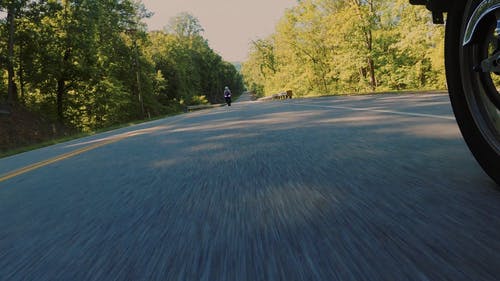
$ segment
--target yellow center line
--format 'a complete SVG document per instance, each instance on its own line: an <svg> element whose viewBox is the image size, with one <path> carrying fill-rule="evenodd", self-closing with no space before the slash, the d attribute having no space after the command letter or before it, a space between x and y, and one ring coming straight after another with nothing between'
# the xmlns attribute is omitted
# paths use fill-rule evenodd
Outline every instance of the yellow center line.
<svg viewBox="0 0 500 281"><path fill-rule="evenodd" d="M29 172L43 167L52 164L75 156L83 153L112 143L117 142L127 137L128 136L122 136L102 141L98 143L73 151L33 164L11 172L5 174L0 177L0 183L7 180Z"/></svg>
<svg viewBox="0 0 500 281"><path fill-rule="evenodd" d="M114 143L127 138L140 135L151 133L158 130L167 129L167 125L171 125L187 118L187 115L186 117L175 120L167 123L163 125L145 129L141 129L117 135L113 137L103 139L92 145L81 148L49 159L35 163L30 165L11 172L9 172L3 175L0 175L0 183L7 180L29 172L46 166L78 155L112 143Z"/></svg>

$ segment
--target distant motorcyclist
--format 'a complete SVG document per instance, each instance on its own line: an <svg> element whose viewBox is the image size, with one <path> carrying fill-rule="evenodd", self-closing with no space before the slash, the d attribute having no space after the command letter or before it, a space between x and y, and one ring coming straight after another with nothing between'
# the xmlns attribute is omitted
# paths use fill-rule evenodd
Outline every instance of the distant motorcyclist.
<svg viewBox="0 0 500 281"><path fill-rule="evenodd" d="M224 97L226 102L228 106L231 106L231 92L228 86L226 86L224 90Z"/></svg>

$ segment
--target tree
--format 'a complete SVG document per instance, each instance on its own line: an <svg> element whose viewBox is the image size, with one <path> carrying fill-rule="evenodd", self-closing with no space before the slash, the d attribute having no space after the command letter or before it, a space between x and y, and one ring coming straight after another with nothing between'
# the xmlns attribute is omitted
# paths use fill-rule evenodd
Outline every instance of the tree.
<svg viewBox="0 0 500 281"><path fill-rule="evenodd" d="M150 34L151 45L148 49L149 56L155 65L156 73L161 73L164 87L161 94L164 102L168 101L173 102L177 101L188 104L200 102L206 98L210 103L223 102L221 91L225 85L233 85L233 91L237 93L243 91L242 79L233 65L223 62L222 58L211 49L207 41L201 34L203 30L197 18L187 13L182 13L172 19L163 32L154 32Z"/></svg>
<svg viewBox="0 0 500 281"><path fill-rule="evenodd" d="M169 25L166 27L166 31L179 37L180 38L189 38L191 39L195 37L200 35L204 30L196 17L189 13L183 12L174 17L169 21Z"/></svg>
<svg viewBox="0 0 500 281"><path fill-rule="evenodd" d="M276 28L276 32L267 38L254 41L248 59L243 65L242 69L247 87L270 94L290 88L299 95L374 91L375 90L395 90L425 88L443 88L445 84L442 45L443 29L434 25L424 8L412 6L405 0L390 1L370 0L303 0L286 12Z"/></svg>
<svg viewBox="0 0 500 281"><path fill-rule="evenodd" d="M50 117L54 116L61 122L82 129L87 129L142 116L137 98L137 84L132 77L141 77L141 86L147 94L152 84L149 78L151 69L141 53L140 43L147 37L144 24L140 22L141 17L147 15L136 1L120 0L99 1L95 0L73 1L30 1L23 8L22 13L17 19L15 56L16 82L20 87L22 101L29 107L43 112ZM133 37L126 32L132 29L137 31ZM134 71L134 63L141 66L138 72ZM152 108L156 106L154 102L149 104ZM136 49L133 42L139 42Z"/></svg>
<svg viewBox="0 0 500 281"><path fill-rule="evenodd" d="M327 37L324 19L328 13L326 9L319 2L310 0L303 1L296 7L290 10L286 13L284 19L277 25L277 33L275 36L276 48L276 53L280 66L280 72L278 81L282 81L289 77L293 83L293 87L299 87L297 93L306 92L318 94L326 94L330 93L333 79L330 75L333 56L336 49L335 45L324 39ZM298 84L299 79L304 81ZM285 85L287 88L292 85Z"/></svg>
<svg viewBox="0 0 500 281"><path fill-rule="evenodd" d="M224 85L231 85L235 93L243 89L241 77L232 65L224 62L209 46L207 40L201 36L202 28L197 19L189 15L180 15L171 33L161 32L148 34L142 19L150 15L139 1L133 0L31 0L2 0L0 4L0 9L10 11L7 18L0 20L0 35L6 40L0 40L0 56L2 71L9 74L0 81L0 90L10 88L8 96L2 96L2 100L20 100L27 109L41 113L48 119L82 131L86 131L128 121L177 111L185 104L209 101L216 102L221 101L220 92Z"/></svg>
<svg viewBox="0 0 500 281"><path fill-rule="evenodd" d="M14 71L15 63L15 56L14 52L15 44L16 22L16 17L18 17L21 12L21 10L26 4L27 0L5 0L0 2L0 10L6 10L7 14L6 20L7 32L7 50L8 48L6 59L7 68L8 76L8 88L7 101L10 103L14 103L18 101L18 97L17 88L15 81L15 75Z"/></svg>

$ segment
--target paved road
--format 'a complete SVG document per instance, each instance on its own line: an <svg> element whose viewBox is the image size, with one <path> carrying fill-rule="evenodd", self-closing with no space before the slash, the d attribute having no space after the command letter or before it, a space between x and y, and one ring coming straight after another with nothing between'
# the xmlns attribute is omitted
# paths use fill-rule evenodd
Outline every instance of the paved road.
<svg viewBox="0 0 500 281"><path fill-rule="evenodd" d="M255 99L250 92L244 92L242 95L237 98L234 102L244 102L253 101Z"/></svg>
<svg viewBox="0 0 500 281"><path fill-rule="evenodd" d="M378 96L324 98L273 102L243 102L226 107L186 114L50 147L0 160L0 175L49 159L53 160L26 169L0 182L0 280L350 280L500 280L500 192L475 162L461 139L445 95L388 95Z"/></svg>

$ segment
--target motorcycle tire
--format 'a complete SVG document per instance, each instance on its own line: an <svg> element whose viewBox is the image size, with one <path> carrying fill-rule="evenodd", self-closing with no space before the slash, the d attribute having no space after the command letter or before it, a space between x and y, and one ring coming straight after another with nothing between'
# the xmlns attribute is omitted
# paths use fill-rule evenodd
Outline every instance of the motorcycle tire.
<svg viewBox="0 0 500 281"><path fill-rule="evenodd" d="M500 99L500 95L497 89L500 89L500 75L490 72L478 71L478 65L495 51L492 45L498 42L494 34L497 20L493 17L486 17L481 24L472 42L463 47L464 33L471 15L482 0L465 0L463 1L453 1L453 6L448 13L446 26L445 47L445 57L446 75L451 103L460 130L470 150L485 172L500 186L500 120L498 102L496 104L494 99Z"/></svg>

